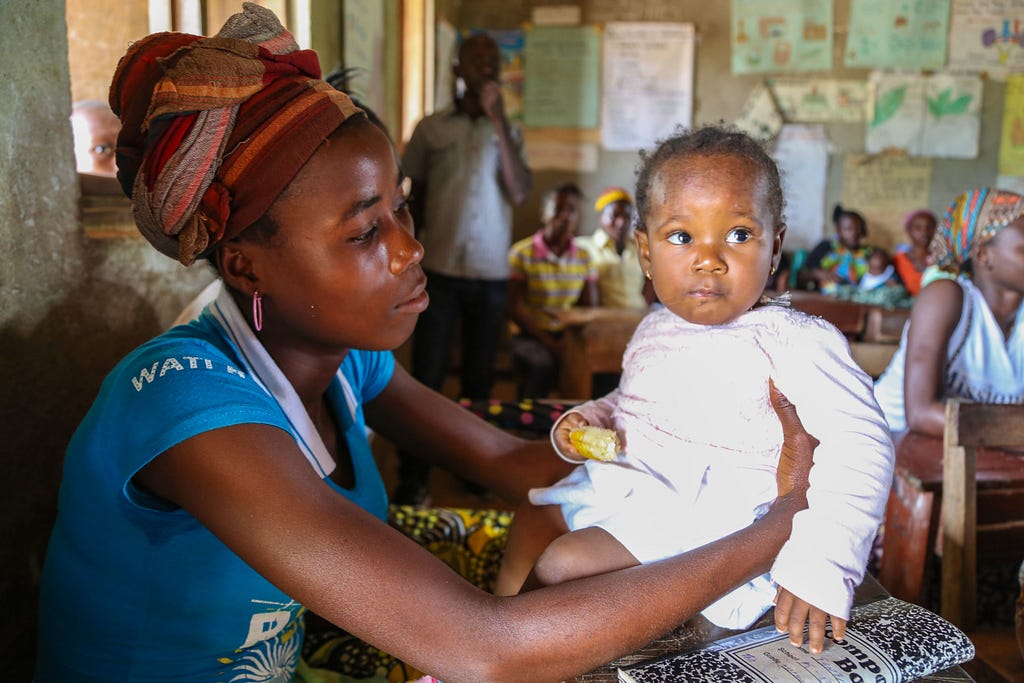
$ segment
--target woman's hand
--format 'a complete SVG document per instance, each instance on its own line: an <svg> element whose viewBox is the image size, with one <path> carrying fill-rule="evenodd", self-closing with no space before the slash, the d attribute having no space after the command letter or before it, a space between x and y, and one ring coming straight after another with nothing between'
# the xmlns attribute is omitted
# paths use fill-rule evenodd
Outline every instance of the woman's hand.
<svg viewBox="0 0 1024 683"><path fill-rule="evenodd" d="M560 419L555 428L553 439L556 446L560 453L568 457L582 460L583 456L579 454L571 442L570 433L572 430L590 424L580 413L570 412Z"/></svg>
<svg viewBox="0 0 1024 683"><path fill-rule="evenodd" d="M782 426L784 439L777 471L777 482L779 499L789 496L796 496L806 504L806 492L809 486L809 474L813 461L813 452L820 442L805 430L797 413L796 408L776 386L773 381L769 379L769 393L771 402Z"/></svg>

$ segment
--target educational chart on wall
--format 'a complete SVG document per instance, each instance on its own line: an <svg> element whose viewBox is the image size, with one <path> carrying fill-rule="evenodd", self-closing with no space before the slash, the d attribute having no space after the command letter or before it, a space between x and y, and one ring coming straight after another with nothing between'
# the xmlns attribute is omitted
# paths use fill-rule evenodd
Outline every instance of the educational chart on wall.
<svg viewBox="0 0 1024 683"><path fill-rule="evenodd" d="M641 23L613 22L605 25L603 53L603 84L601 118L601 139L604 147L611 150L632 150L650 147L658 139L669 135L675 127L691 125L693 101L694 25L686 23Z"/></svg>
<svg viewBox="0 0 1024 683"><path fill-rule="evenodd" d="M536 26L526 32L524 55L525 63L525 77L523 104L525 126L545 127L594 128L598 123L598 107L600 42L598 29L593 26L572 27L550 26Z"/></svg>
<svg viewBox="0 0 1024 683"><path fill-rule="evenodd" d="M876 155L851 154L844 157L842 192L843 205L864 214L869 230L868 243L889 249L905 240L902 220L908 211L928 205L932 168L932 160L925 158L911 158L892 154Z"/></svg>
<svg viewBox="0 0 1024 683"><path fill-rule="evenodd" d="M1024 68L1024 0L953 0L951 15L949 50L949 66L984 71L993 77L1004 78L1009 71Z"/></svg>
<svg viewBox="0 0 1024 683"><path fill-rule="evenodd" d="M769 82L776 103L786 122L857 122L866 120L869 105L868 84L859 80L776 78Z"/></svg>
<svg viewBox="0 0 1024 683"><path fill-rule="evenodd" d="M982 81L978 76L943 73L926 76L916 73L889 73L875 72L871 76L873 107L867 130L866 145L867 152L874 153L893 148L905 150L909 155L949 158L975 158L978 154L982 90Z"/></svg>
<svg viewBox="0 0 1024 683"><path fill-rule="evenodd" d="M525 70L524 65L524 55L525 33L519 29L508 29L506 30L489 30L485 32L493 38L498 47L501 58L501 73L500 78L501 88L506 114L509 119L517 121L522 120L524 93Z"/></svg>
<svg viewBox="0 0 1024 683"><path fill-rule="evenodd" d="M772 92L764 81L755 86L749 95L739 116L734 122L737 127L756 139L766 141L776 137L783 124L783 118L776 104Z"/></svg>
<svg viewBox="0 0 1024 683"><path fill-rule="evenodd" d="M950 0L931 0L924 2L909 0L851 0L849 30L846 44L845 65L853 67L906 68L936 69L945 66Z"/></svg>
<svg viewBox="0 0 1024 683"><path fill-rule="evenodd" d="M829 146L825 126L813 125L788 124L783 126L776 140L772 155L779 166L785 203L785 218L787 226L784 248L788 251L813 248L824 236L825 197L828 171Z"/></svg>
<svg viewBox="0 0 1024 683"><path fill-rule="evenodd" d="M434 80L434 110L439 111L450 105L453 100L454 78L451 70L458 41L458 30L449 22L442 18L435 23L434 42L435 75Z"/></svg>
<svg viewBox="0 0 1024 683"><path fill-rule="evenodd" d="M731 53L732 73L737 74L775 72L826 71L832 69L832 46L833 0L732 0Z"/></svg>
<svg viewBox="0 0 1024 683"><path fill-rule="evenodd" d="M1006 83L1002 131L999 154L999 173L1008 176L1024 176L1024 74L1014 74L1009 76Z"/></svg>
<svg viewBox="0 0 1024 683"><path fill-rule="evenodd" d="M385 21L383 4L371 0L346 0L344 4L344 30L343 53L344 64L357 70L350 79L349 86L354 94L376 112L383 112L385 103L383 82L375 75L384 73L384 25Z"/></svg>

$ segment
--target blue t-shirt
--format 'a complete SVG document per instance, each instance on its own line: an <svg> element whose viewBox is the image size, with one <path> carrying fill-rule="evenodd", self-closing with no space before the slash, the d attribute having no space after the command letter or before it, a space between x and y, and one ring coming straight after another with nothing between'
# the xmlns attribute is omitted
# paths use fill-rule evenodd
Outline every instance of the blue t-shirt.
<svg viewBox="0 0 1024 683"><path fill-rule="evenodd" d="M50 540L42 582L36 683L112 681L206 681L213 682L290 681L301 651L303 607L261 577L188 513L134 487L131 477L163 451L199 433L234 424L258 423L276 426L300 438L279 404L245 368L240 353L218 322L205 313L199 321L172 329L132 352L106 377L98 397L68 446L60 492L58 517ZM386 493L367 440L362 405L385 388L395 368L391 352L350 351L340 368L347 387L336 377L327 393L351 455L355 477L354 489L342 489L325 477L325 484L383 520L387 515Z"/></svg>

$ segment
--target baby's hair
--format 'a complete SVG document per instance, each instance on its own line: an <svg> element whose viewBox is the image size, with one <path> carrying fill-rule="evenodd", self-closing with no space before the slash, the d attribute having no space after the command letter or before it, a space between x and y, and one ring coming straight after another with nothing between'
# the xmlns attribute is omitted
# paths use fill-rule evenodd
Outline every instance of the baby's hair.
<svg viewBox="0 0 1024 683"><path fill-rule="evenodd" d="M560 194L568 194L581 199L585 196L582 191L576 183L569 181L560 184L545 193L541 205L541 221L545 223L554 216L557 197Z"/></svg>
<svg viewBox="0 0 1024 683"><path fill-rule="evenodd" d="M641 151L636 184L636 229L646 231L646 217L650 208L649 186L664 163L672 159L701 156L732 156L746 159L759 168L767 185L766 194L773 230L783 222L784 200L778 167L761 144L739 129L732 126L719 124L707 125L692 129L678 128L674 135L660 141L652 153Z"/></svg>
<svg viewBox="0 0 1024 683"><path fill-rule="evenodd" d="M867 237L867 224L863 215L856 211L846 209L837 203L834 208L832 216L833 225L838 225L839 220L844 216L847 216L858 222L860 229L860 237Z"/></svg>

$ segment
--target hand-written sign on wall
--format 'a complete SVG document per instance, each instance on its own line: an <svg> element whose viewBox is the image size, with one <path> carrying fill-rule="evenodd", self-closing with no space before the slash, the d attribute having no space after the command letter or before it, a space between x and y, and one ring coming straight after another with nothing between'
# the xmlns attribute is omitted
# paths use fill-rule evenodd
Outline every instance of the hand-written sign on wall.
<svg viewBox="0 0 1024 683"><path fill-rule="evenodd" d="M931 159L884 155L846 155L844 164L842 202L845 207L863 213L869 228L868 243L888 249L905 240L902 223L903 218L910 210L928 206L932 166Z"/></svg>
<svg viewBox="0 0 1024 683"><path fill-rule="evenodd" d="M599 35L595 27L569 27L537 26L527 32L525 48L524 123L529 126L594 128L598 122L599 67L600 46Z"/></svg>

